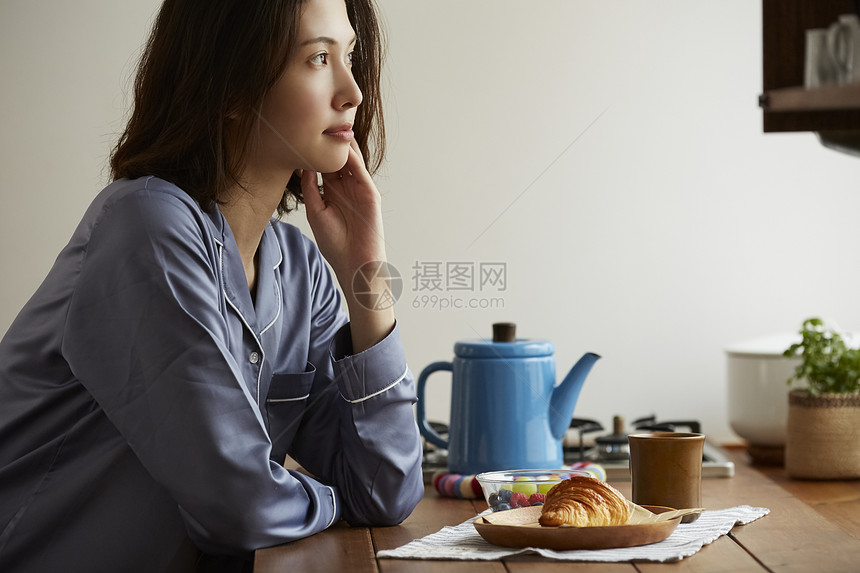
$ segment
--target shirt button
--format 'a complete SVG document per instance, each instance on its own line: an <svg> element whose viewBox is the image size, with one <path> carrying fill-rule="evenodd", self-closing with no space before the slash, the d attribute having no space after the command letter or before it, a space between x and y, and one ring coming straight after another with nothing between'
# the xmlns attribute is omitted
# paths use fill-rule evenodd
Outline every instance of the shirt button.
<svg viewBox="0 0 860 573"><path fill-rule="evenodd" d="M250 363L254 364L258 363L259 359L259 354L255 351L250 353L249 358Z"/></svg>

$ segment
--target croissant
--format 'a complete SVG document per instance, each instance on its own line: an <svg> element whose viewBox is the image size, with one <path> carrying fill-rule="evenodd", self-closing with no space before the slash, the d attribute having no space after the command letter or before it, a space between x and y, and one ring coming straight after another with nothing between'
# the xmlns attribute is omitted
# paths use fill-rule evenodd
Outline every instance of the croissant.
<svg viewBox="0 0 860 573"><path fill-rule="evenodd" d="M631 508L622 494L606 483L590 476L573 476L553 486L548 492L539 519L540 526L551 526L569 525L578 527L623 525L627 523L632 513Z"/></svg>

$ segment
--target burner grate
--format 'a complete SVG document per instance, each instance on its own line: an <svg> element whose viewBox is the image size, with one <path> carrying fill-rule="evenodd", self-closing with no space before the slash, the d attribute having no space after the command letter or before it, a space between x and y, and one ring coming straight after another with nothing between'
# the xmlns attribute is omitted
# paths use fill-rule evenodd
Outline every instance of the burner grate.
<svg viewBox="0 0 860 573"><path fill-rule="evenodd" d="M629 455L626 443L622 444L622 436L625 437L623 420L617 415L613 421L613 432L607 436L592 437L598 432L605 432L603 425L592 419L574 418L563 444L564 463L592 462L597 463L605 468L608 480L630 480ZM703 451L703 478L733 477L734 473L734 464L723 449L705 440ZM686 431L701 434L701 424L696 421L658 421L654 415L634 420L632 426L635 431ZM425 483L431 483L434 472L447 470L447 452L425 443L424 454L424 473ZM430 422L439 434L446 435L448 429L445 424ZM614 456L600 455L602 437L604 442L603 447L612 447Z"/></svg>
<svg viewBox="0 0 860 573"><path fill-rule="evenodd" d="M583 418L573 418L563 446L565 463L590 462L598 463L606 469L608 479L622 480L630 479L629 466L629 455L623 418L616 416L613 420L613 430L612 434L595 437L592 444L587 442L585 436L604 430L603 426L595 420ZM703 450L703 478L730 477L734 476L734 464L722 449L706 440ZM655 415L636 419L632 424L634 431L687 431L693 433L701 433L701 424L697 421L658 421Z"/></svg>

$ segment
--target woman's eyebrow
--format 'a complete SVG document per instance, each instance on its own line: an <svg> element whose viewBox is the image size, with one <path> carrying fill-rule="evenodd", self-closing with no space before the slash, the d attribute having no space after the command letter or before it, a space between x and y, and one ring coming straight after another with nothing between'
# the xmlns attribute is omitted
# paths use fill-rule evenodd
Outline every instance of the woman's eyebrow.
<svg viewBox="0 0 860 573"><path fill-rule="evenodd" d="M334 45L338 44L337 40L330 37L324 36L320 36L318 37L309 39L301 42L300 46L303 46L320 43L330 45ZM356 42L357 37L354 35L350 41L347 45L350 45Z"/></svg>

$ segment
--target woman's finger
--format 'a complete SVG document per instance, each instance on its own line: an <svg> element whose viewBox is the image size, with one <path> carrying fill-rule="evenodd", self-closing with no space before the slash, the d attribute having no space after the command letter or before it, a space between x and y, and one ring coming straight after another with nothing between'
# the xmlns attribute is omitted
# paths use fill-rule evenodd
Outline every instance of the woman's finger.
<svg viewBox="0 0 860 573"><path fill-rule="evenodd" d="M361 160L363 165L364 162L362 153L360 147L355 139L352 139L350 143L350 148L353 149Z"/></svg>
<svg viewBox="0 0 860 573"><path fill-rule="evenodd" d="M307 212L314 212L324 208L324 203L318 184L317 173L310 170L303 170L301 177L301 184L302 194Z"/></svg>
<svg viewBox="0 0 860 573"><path fill-rule="evenodd" d="M362 157L359 150L351 144L351 145L346 163L340 171L344 176L353 176L363 178L370 179L370 174L368 173Z"/></svg>

